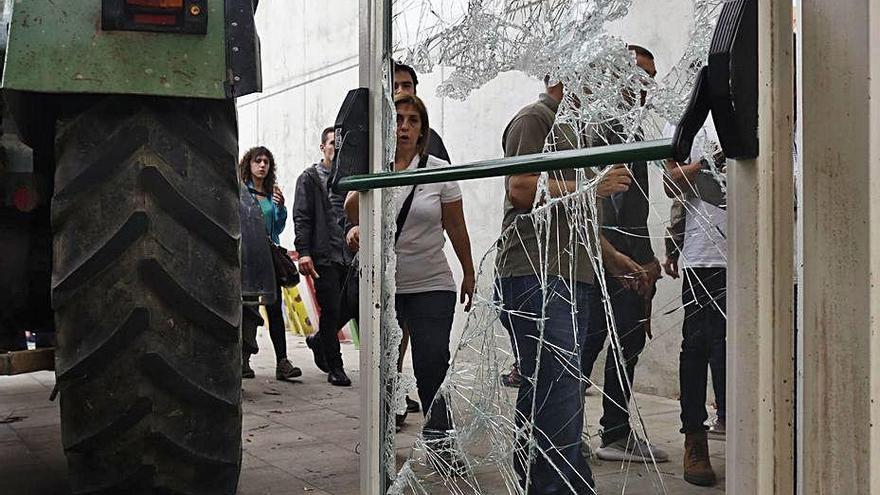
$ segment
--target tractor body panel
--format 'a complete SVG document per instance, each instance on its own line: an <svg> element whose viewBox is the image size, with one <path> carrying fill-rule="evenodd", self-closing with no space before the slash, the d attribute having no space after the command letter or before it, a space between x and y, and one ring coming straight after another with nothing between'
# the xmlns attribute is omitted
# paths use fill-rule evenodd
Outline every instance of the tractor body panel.
<svg viewBox="0 0 880 495"><path fill-rule="evenodd" d="M5 3L11 13L2 88L45 93L78 93L133 94L219 99L230 97L231 71L227 70L227 33L225 17L227 7L231 4L244 3L252 9L251 0L206 0L204 11L199 15L206 15L208 20L205 34L108 30L102 29L102 0L79 0L75 2L48 2L44 0L18 0Z"/></svg>

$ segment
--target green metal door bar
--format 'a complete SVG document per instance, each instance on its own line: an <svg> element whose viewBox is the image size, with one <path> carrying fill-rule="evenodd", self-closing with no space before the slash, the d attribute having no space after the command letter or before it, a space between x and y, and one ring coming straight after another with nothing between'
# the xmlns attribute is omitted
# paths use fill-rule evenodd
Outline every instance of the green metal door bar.
<svg viewBox="0 0 880 495"><path fill-rule="evenodd" d="M595 167L614 164L667 159L672 157L672 139L661 139L650 141L593 147L559 152L528 155L480 161L462 165L437 168L428 168L350 176L340 180L337 187L343 191L376 189L390 187L473 179L576 168Z"/></svg>

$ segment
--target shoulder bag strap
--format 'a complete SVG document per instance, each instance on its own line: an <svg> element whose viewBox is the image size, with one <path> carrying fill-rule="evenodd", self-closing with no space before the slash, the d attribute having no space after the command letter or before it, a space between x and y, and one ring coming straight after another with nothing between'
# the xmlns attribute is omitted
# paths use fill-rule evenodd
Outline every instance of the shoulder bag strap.
<svg viewBox="0 0 880 495"><path fill-rule="evenodd" d="M403 227L410 211L416 189L419 185L414 185L406 198L398 215L396 221L395 244L398 240L402 232ZM426 167L428 157L427 153L421 157L417 168L421 169Z"/></svg>

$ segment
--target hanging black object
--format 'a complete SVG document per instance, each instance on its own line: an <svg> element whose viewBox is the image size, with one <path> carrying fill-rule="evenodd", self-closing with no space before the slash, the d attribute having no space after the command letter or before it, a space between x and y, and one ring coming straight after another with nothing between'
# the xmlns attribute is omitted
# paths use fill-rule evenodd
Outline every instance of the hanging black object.
<svg viewBox="0 0 880 495"><path fill-rule="evenodd" d="M240 247L243 305L270 305L274 303L276 298L276 280L272 254L267 237L266 229L261 209L257 201L244 185L240 183L239 204L241 243Z"/></svg>
<svg viewBox="0 0 880 495"><path fill-rule="evenodd" d="M700 70L690 101L673 137L673 158L678 162L686 162L689 156L694 137L704 123L710 110L726 158L751 159L758 156L757 61L757 0L733 0L724 3L712 40L707 65Z"/></svg>
<svg viewBox="0 0 880 495"><path fill-rule="evenodd" d="M370 142L369 131L369 88L358 88L348 92L334 123L336 151L333 161L332 172L330 184L332 189L338 193L337 184L342 178L354 175L361 175L369 173Z"/></svg>

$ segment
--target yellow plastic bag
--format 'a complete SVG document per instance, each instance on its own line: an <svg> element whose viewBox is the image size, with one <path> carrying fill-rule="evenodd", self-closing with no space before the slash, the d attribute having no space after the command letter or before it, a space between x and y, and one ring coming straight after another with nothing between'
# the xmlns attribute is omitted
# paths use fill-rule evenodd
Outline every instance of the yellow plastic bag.
<svg viewBox="0 0 880 495"><path fill-rule="evenodd" d="M310 319L308 311L297 286L292 287L282 288L282 296L286 313L287 330L295 335L306 336L314 334L316 330Z"/></svg>

